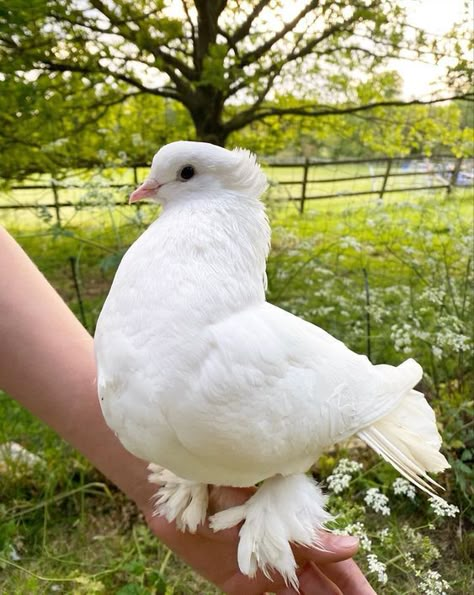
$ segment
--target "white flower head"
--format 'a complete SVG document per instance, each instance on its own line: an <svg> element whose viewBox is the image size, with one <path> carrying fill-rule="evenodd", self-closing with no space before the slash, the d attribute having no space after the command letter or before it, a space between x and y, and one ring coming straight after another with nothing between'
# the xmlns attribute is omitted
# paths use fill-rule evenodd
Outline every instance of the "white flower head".
<svg viewBox="0 0 474 595"><path fill-rule="evenodd" d="M393 490L396 495L406 495L409 499L414 500L416 493L414 486L410 482L403 478L399 477L393 482L392 487Z"/></svg>
<svg viewBox="0 0 474 595"><path fill-rule="evenodd" d="M369 568L369 573L374 573L377 575L377 579L382 585L386 584L388 579L386 571L386 565L378 560L377 556L371 553L367 555L367 559Z"/></svg>
<svg viewBox="0 0 474 595"><path fill-rule="evenodd" d="M347 474L339 475L341 474L333 474L328 477L327 481L328 483L328 487L336 494L338 494L345 490L349 485L352 478L351 475Z"/></svg>
<svg viewBox="0 0 474 595"><path fill-rule="evenodd" d="M372 508L375 512L379 512L385 516L390 515L390 509L388 505L389 501L388 497L380 492L380 491L377 487L368 489L364 498L365 503Z"/></svg>
<svg viewBox="0 0 474 595"><path fill-rule="evenodd" d="M386 528L382 528L378 533L378 536L381 543L384 543L388 538L390 534L390 530L388 527L384 527Z"/></svg>
<svg viewBox="0 0 474 595"><path fill-rule="evenodd" d="M422 579L419 585L420 591L422 593L425 595L447 595L447 591L451 588L447 581L445 581L437 571L429 570L422 574L420 578Z"/></svg>
<svg viewBox="0 0 474 595"><path fill-rule="evenodd" d="M361 463L347 459L348 458L341 458L338 464L333 471L333 473L344 474L352 474L359 471L364 467Z"/></svg>
<svg viewBox="0 0 474 595"><path fill-rule="evenodd" d="M342 458L334 469L331 475L327 478L328 486L335 494L338 494L345 490L349 485L352 478L352 475L362 469L362 465L356 461L352 461L346 458Z"/></svg>
<svg viewBox="0 0 474 595"><path fill-rule="evenodd" d="M437 516L442 517L455 517L459 513L459 509L457 506L449 504L442 498L438 496L434 496L429 499L431 507Z"/></svg>
<svg viewBox="0 0 474 595"><path fill-rule="evenodd" d="M336 534L341 535L350 535L359 537L360 549L367 551L371 551L372 543L366 532L365 527L362 522L358 522L351 524L347 525L345 528L332 531Z"/></svg>

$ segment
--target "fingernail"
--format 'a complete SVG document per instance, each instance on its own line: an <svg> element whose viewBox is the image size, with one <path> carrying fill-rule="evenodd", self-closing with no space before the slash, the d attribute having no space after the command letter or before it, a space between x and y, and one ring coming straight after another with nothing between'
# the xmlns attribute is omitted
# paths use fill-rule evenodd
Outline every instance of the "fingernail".
<svg viewBox="0 0 474 595"><path fill-rule="evenodd" d="M339 547L347 549L352 549L358 546L359 545L359 541L358 537L352 536L338 536L337 539L337 543Z"/></svg>

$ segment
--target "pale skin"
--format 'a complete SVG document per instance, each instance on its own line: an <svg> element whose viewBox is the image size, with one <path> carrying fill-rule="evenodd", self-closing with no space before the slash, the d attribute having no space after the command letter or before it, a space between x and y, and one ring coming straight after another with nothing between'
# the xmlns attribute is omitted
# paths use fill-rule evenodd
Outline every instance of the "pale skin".
<svg viewBox="0 0 474 595"><path fill-rule="evenodd" d="M200 574L231 595L260 595L269 592L285 595L295 594L277 575L272 582L260 573L251 580L240 573L237 566L238 528L215 533L206 526L199 527L197 534L183 533L162 518L153 516L153 495L157 488L147 481L147 463L129 454L105 424L98 402L95 383L96 375L92 338L20 247L4 230L0 228L0 387L48 425L84 455L134 502L143 513L151 531ZM324 549L295 548L299 568L300 592L304 595L369 595L375 593L352 558L359 547L355 538L325 534L320 537ZM212 487L210 491L211 509L215 511L239 503L248 498L251 490Z"/></svg>

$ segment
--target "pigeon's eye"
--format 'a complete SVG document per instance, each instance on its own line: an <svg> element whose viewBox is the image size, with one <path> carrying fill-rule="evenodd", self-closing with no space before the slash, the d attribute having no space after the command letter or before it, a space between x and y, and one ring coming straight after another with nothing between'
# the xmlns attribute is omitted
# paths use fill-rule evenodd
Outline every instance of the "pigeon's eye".
<svg viewBox="0 0 474 595"><path fill-rule="evenodd" d="M179 177L182 181L186 181L190 179L195 175L195 171L194 167L190 165L186 165L181 169L179 173Z"/></svg>

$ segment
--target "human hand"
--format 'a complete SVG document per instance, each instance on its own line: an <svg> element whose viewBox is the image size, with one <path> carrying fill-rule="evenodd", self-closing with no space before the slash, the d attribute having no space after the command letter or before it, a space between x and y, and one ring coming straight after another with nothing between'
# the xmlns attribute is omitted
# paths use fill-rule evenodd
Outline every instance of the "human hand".
<svg viewBox="0 0 474 595"><path fill-rule="evenodd" d="M151 502L148 509L144 511L149 525L153 533L201 575L216 585L229 595L262 595L269 592L279 595L295 595L297 591L285 585L283 579L275 573L269 580L260 570L252 580L241 573L237 565L238 527L214 533L208 525L200 526L195 534L178 531L174 523L168 523L163 517L153 517ZM374 595L374 591L352 558L358 549L357 538L321 533L321 549L294 547L295 556L299 568L297 572L299 578L301 595ZM254 490L250 489L224 488L212 487L210 491L210 514L241 504L251 496Z"/></svg>

